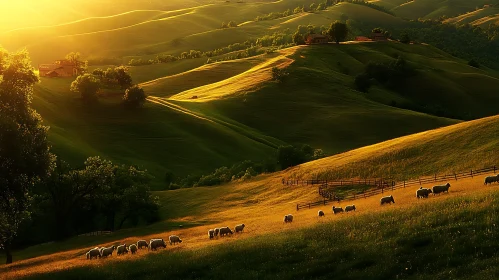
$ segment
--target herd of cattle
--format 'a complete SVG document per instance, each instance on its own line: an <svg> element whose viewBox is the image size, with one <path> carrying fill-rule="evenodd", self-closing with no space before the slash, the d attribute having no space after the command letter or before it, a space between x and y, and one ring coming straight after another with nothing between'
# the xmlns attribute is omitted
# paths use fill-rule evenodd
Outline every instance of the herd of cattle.
<svg viewBox="0 0 499 280"><path fill-rule="evenodd" d="M166 249L166 242L162 239L151 239L149 243L145 240L139 240L136 244L132 244L128 246L125 244L117 246L112 246L107 248L101 247L102 248L96 247L86 253L86 258L88 259L108 257L116 251L118 255L128 254L129 251L133 255L140 249L146 248L153 251L161 247ZM228 227L215 228L208 231L208 236L210 240L219 237L217 236L223 237L230 234L243 232L246 224L239 224L234 227L234 231ZM449 192L450 183L443 185L437 185L430 188L420 188L416 190L416 198L428 198L429 194L435 195L440 193ZM332 212L336 214L344 212L356 211L356 205L349 205L344 208L332 206ZM391 195L380 198L380 205L395 203L393 196ZM499 175L495 175L486 177L484 183L485 185L497 182L499 183ZM182 243L182 241L177 235L170 235L169 240L170 246L178 243ZM289 223L293 222L293 214L284 215L284 223ZM325 216L324 211L320 210L318 212L318 216L321 217Z"/></svg>

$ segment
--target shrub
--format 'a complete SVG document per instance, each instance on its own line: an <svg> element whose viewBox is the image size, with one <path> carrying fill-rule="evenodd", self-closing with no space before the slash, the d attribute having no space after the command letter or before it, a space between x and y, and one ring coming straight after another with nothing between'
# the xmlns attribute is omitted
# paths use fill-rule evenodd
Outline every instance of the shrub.
<svg viewBox="0 0 499 280"><path fill-rule="evenodd" d="M123 97L123 101L126 107L135 108L139 107L143 105L145 101L147 96L142 88L136 85L129 88L125 91L125 95Z"/></svg>
<svg viewBox="0 0 499 280"><path fill-rule="evenodd" d="M101 87L101 83L98 77L91 74L83 74L85 75L78 76L75 81L73 81L71 85L70 90L74 92L79 93L83 101L87 102L91 102L97 100L97 95Z"/></svg>
<svg viewBox="0 0 499 280"><path fill-rule="evenodd" d="M471 59L468 63L469 66L477 68L480 68L480 64L476 61L473 59Z"/></svg>
<svg viewBox="0 0 499 280"><path fill-rule="evenodd" d="M285 80L284 79L290 74L284 69L285 68L281 69L277 67L273 67L272 70L272 80L281 83Z"/></svg>

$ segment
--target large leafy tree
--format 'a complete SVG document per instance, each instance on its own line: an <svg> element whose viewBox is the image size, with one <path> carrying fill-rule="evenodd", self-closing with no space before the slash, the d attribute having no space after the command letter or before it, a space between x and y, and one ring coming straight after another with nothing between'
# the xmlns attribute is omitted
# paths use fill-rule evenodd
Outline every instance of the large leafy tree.
<svg viewBox="0 0 499 280"><path fill-rule="evenodd" d="M339 21L334 21L336 22L332 23L328 31L328 33L333 41L334 41L338 44L346 39L348 34L348 28L346 24Z"/></svg>
<svg viewBox="0 0 499 280"><path fill-rule="evenodd" d="M123 101L126 107L135 108L142 106L146 100L147 96L144 91L140 86L135 85L127 89L123 98Z"/></svg>
<svg viewBox="0 0 499 280"><path fill-rule="evenodd" d="M53 157L50 153L47 137L47 127L43 126L41 118L30 106L32 97L34 84L39 80L33 69L27 52L10 53L0 48L0 226L0 246L7 254L7 263L12 263L11 245L22 222L30 217L29 209L32 189L36 182L49 174L53 161Z"/></svg>
<svg viewBox="0 0 499 280"><path fill-rule="evenodd" d="M101 88L101 83L98 77L91 74L83 74L85 75L78 76L75 81L73 81L71 85L70 90L74 92L79 93L83 101L88 102L92 102L97 100L97 95Z"/></svg>

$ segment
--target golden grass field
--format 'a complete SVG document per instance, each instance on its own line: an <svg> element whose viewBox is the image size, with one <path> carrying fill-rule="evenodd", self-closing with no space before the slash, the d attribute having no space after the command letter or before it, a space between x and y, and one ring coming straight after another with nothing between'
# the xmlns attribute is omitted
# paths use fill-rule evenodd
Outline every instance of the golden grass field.
<svg viewBox="0 0 499 280"><path fill-rule="evenodd" d="M295 211L296 202L317 200L316 187L308 186L284 186L280 184L283 173L271 176L259 178L252 182L222 186L221 189L233 189L204 205L207 210L200 214L184 217L180 220L185 222L198 220L215 221L222 221L205 226L201 226L188 229L180 229L147 236L131 236L125 239L117 240L112 244L133 243L140 239L161 238L167 239L169 235L174 234L178 235L184 240L182 244L175 246L168 245L166 249L155 252L140 250L137 255L113 256L106 259L89 261L85 259L85 253L90 248L83 248L25 260L6 266L0 266L0 279L12 279L28 275L66 269L83 266L101 266L111 262L121 262L136 258L140 258L148 254L160 254L164 251L177 250L189 250L221 243L229 242L242 238L256 238L262 234L274 233L341 219L350 218L369 213L386 211L395 208L415 207L422 204L431 203L435 200L443 200L457 196L464 196L472 194L497 191L497 187L493 185L483 186L484 175L478 177L449 182L451 186L449 194L432 195L427 199L415 199L415 192L418 186L392 191L387 191L384 195L393 195L396 203L391 205L379 206L380 195L334 205L344 207L348 204L356 204L357 212L333 215L331 211L331 204L304 210ZM246 227L244 233L213 240L208 240L207 231L211 228L228 225L233 228L238 223L245 223ZM294 220L292 224L283 224L282 216L289 213L294 214ZM317 218L317 212L321 208L327 215L322 218ZM251 200L238 199L249 194L254 194ZM109 244L95 244L95 246L109 246ZM430 184L423 187L430 187L434 184Z"/></svg>

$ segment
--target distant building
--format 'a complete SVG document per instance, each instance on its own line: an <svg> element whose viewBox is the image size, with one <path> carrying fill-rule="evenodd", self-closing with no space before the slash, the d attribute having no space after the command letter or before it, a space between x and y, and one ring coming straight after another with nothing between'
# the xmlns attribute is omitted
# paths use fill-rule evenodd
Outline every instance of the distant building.
<svg viewBox="0 0 499 280"><path fill-rule="evenodd" d="M307 45L316 44L327 44L329 41L329 37L321 34L311 34L309 35L308 35L305 41L305 42Z"/></svg>
<svg viewBox="0 0 499 280"><path fill-rule="evenodd" d="M374 41L386 41L388 40L387 36L383 33L381 33L373 32L371 35L371 39Z"/></svg>
<svg viewBox="0 0 499 280"><path fill-rule="evenodd" d="M490 8L491 5L490 4L486 4L482 7L485 9L486 8Z"/></svg>
<svg viewBox="0 0 499 280"><path fill-rule="evenodd" d="M373 41L369 38L364 36L357 36L355 39L355 41Z"/></svg>
<svg viewBox="0 0 499 280"><path fill-rule="evenodd" d="M42 77L68 77L77 76L79 67L78 68L78 63L72 62L68 60L64 59L65 60L58 60L53 63L49 64L40 64L38 68L39 70L39 75Z"/></svg>

